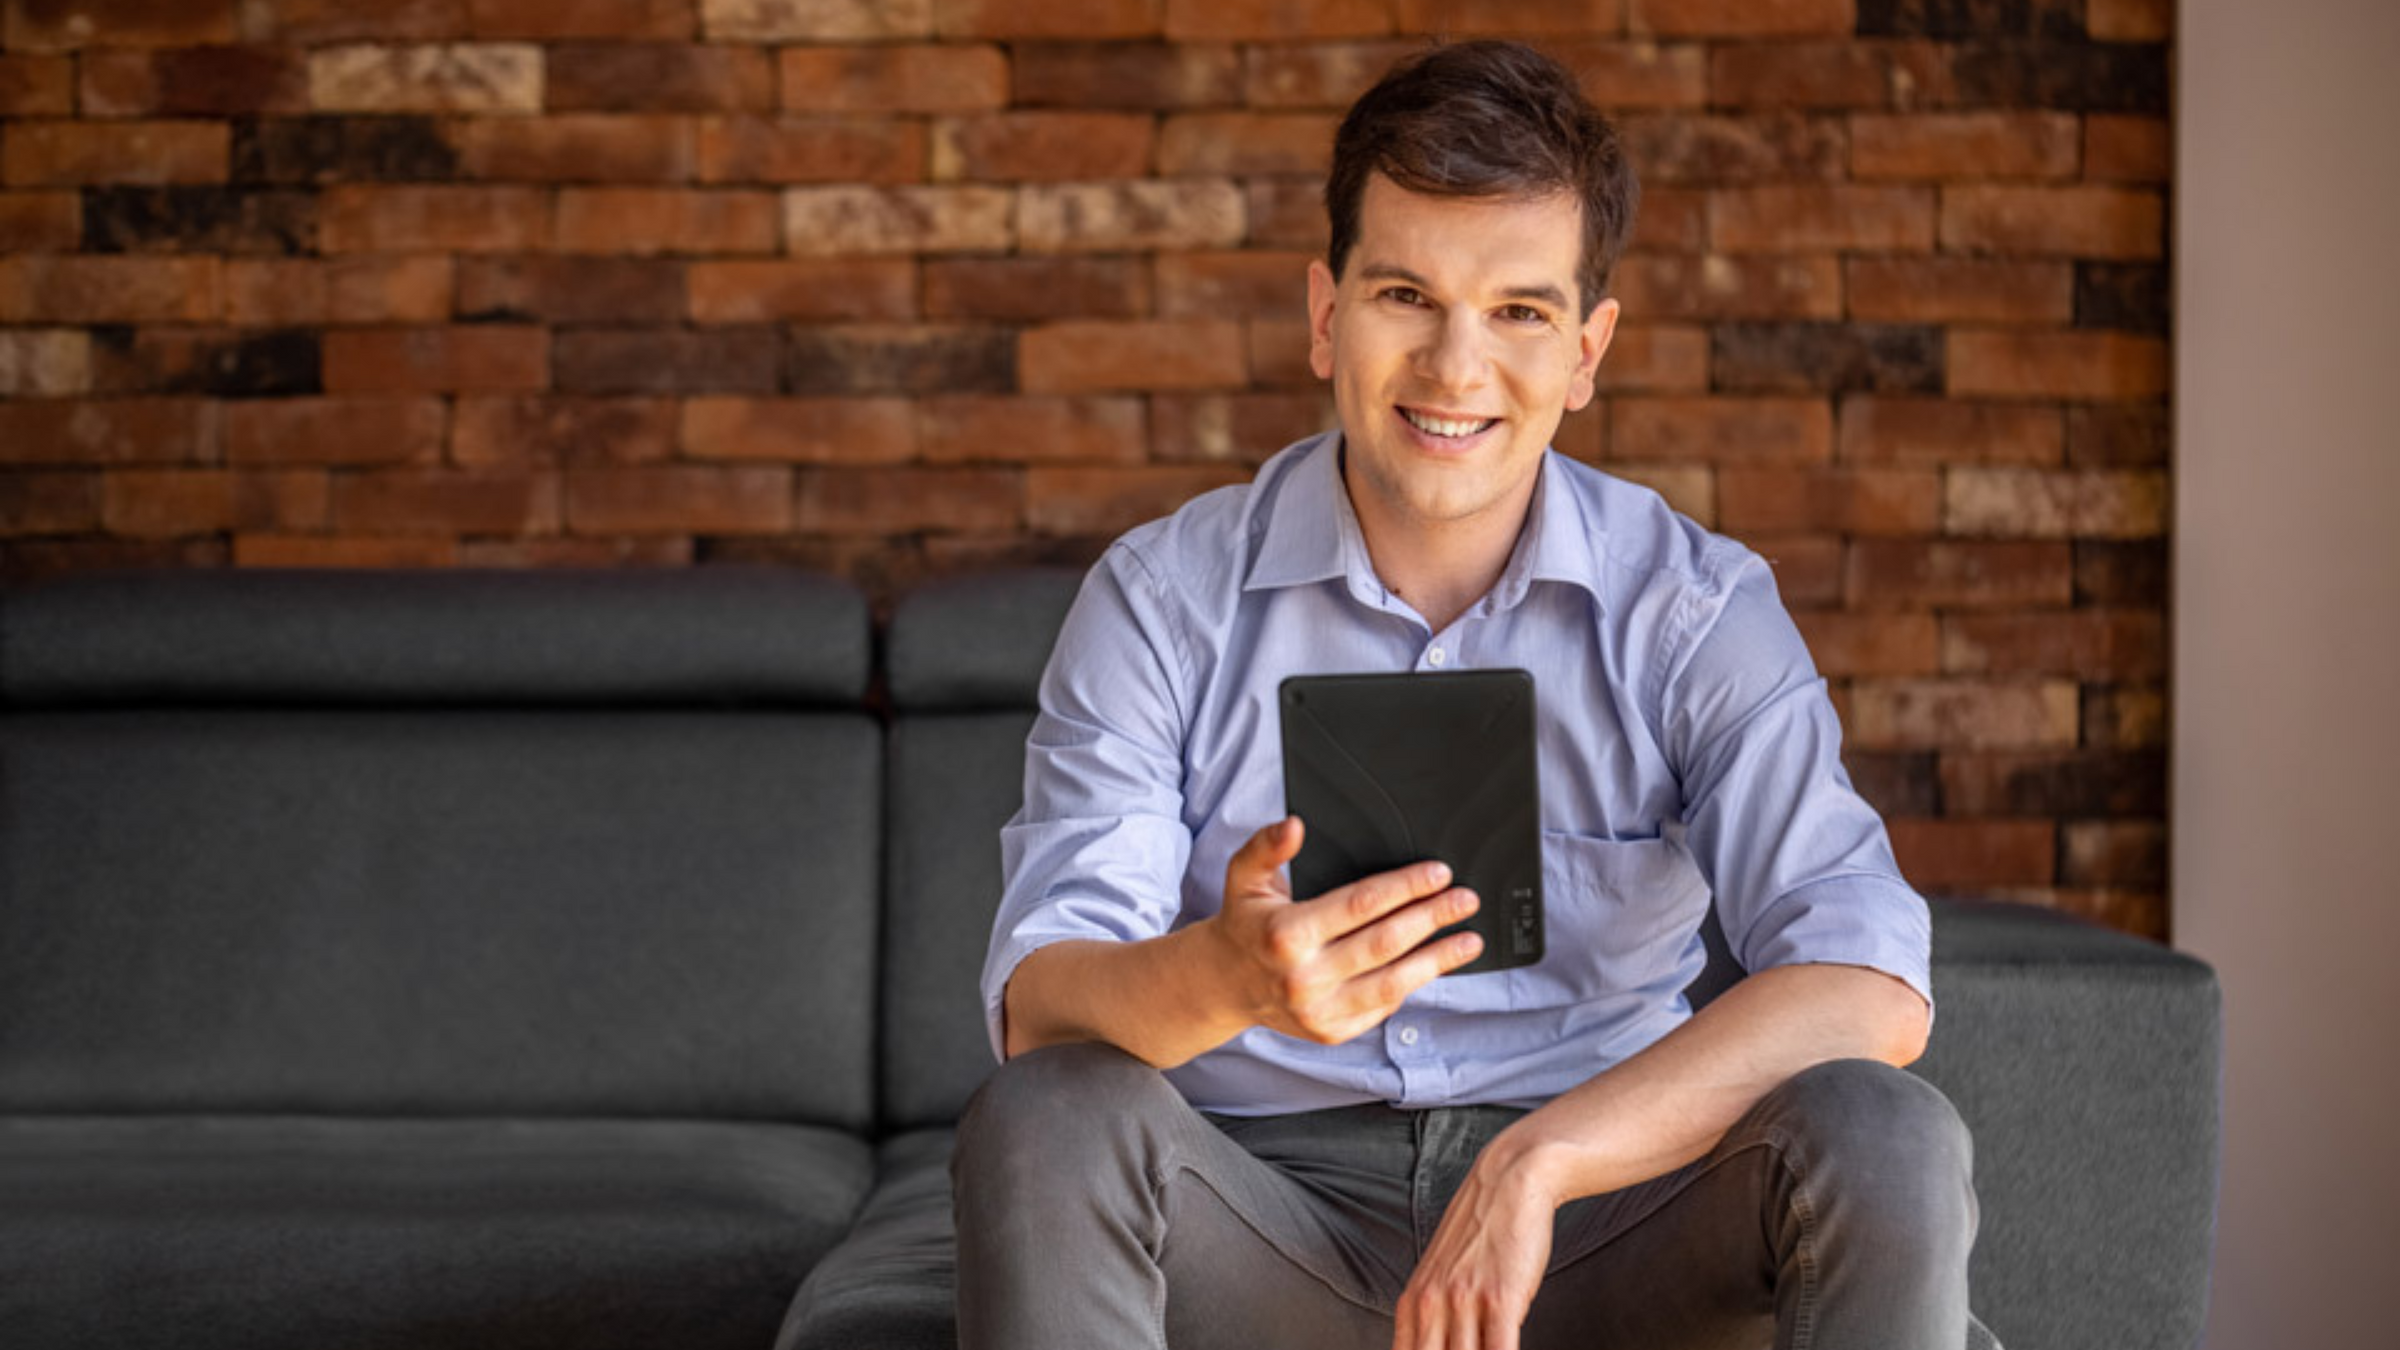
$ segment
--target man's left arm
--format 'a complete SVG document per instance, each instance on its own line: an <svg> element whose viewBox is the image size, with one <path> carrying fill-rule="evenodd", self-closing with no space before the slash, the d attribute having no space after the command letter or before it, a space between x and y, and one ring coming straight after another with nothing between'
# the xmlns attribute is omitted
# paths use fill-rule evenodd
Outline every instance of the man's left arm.
<svg viewBox="0 0 2400 1350"><path fill-rule="evenodd" d="M1634 1185L1700 1158L1767 1092L1816 1063L1859 1057L1905 1066L1922 1053L1930 1026L1928 928L1923 903L1900 879L1879 817L1853 792L1839 761L1839 725L1800 637L1754 559L1662 679L1659 736L1685 785L1687 840L1711 881L1734 953L1752 973L1657 1043L1528 1114L1487 1147L1449 1208L1398 1307L1398 1350L1451 1346L1511 1350L1547 1264L1554 1211L1569 1200Z"/></svg>

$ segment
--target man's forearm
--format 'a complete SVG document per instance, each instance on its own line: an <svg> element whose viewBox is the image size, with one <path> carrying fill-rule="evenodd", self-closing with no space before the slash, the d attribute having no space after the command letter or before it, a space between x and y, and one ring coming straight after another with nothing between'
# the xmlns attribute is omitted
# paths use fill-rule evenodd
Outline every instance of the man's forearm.
<svg viewBox="0 0 2400 1350"><path fill-rule="evenodd" d="M1223 1043L1250 1024L1225 1002L1224 981L1214 973L1210 934L1203 923L1140 942L1064 941L1041 948L1020 962L1004 993L1005 1047L1009 1058L1046 1045L1083 1040L1109 1043L1159 1068L1171 1068Z"/></svg>
<svg viewBox="0 0 2400 1350"><path fill-rule="evenodd" d="M1542 1106L1495 1140L1486 1158L1493 1167L1542 1192L1552 1205L1638 1183L1700 1158L1767 1092L1806 1068L1836 1059L1867 1058L1904 1066L1922 1053L1929 1013L1923 1000L1905 984L1876 970L1842 965L1797 965L1766 970L1747 977L1652 1047Z"/></svg>

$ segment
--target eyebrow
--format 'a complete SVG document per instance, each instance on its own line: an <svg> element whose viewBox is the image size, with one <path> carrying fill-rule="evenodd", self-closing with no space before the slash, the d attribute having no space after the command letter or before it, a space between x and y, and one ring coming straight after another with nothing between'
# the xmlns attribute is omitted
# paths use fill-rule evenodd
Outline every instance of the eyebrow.
<svg viewBox="0 0 2400 1350"><path fill-rule="evenodd" d="M1388 263L1369 263L1362 265L1359 274L1364 281L1389 280L1402 282L1418 289L1430 291L1435 288L1426 279L1403 267ZM1569 305L1565 294L1553 284L1507 286L1500 292L1503 299L1541 302L1562 310Z"/></svg>

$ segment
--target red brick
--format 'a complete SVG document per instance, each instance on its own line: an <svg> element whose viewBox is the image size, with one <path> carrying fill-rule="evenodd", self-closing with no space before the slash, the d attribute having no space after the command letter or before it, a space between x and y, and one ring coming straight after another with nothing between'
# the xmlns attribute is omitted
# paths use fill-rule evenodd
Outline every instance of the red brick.
<svg viewBox="0 0 2400 1350"><path fill-rule="evenodd" d="M0 117L12 118L71 115L75 110L75 64L69 57L0 54Z"/></svg>
<svg viewBox="0 0 2400 1350"><path fill-rule="evenodd" d="M1919 188L1822 185L1776 185L1722 190L1711 194L1710 235L1718 249L1728 252L1806 253L1832 250L1928 252L1934 244L1936 199L1932 190Z"/></svg>
<svg viewBox="0 0 2400 1350"><path fill-rule="evenodd" d="M2159 888L2167 884L2168 840L2166 825L2160 821L2073 821L2062 826L2061 852L2063 861L2061 880L2073 885Z"/></svg>
<svg viewBox="0 0 2400 1350"><path fill-rule="evenodd" d="M1959 464L1975 463L2056 464L2061 461L2063 439L2060 417L2055 409L2009 404L1979 404L1947 399L1864 396L1845 399L1841 403L1839 453L1842 460L1863 463Z"/></svg>
<svg viewBox="0 0 2400 1350"><path fill-rule="evenodd" d="M555 324L624 323L673 323L685 315L684 264L646 259L533 255L520 257L470 258L458 264L457 293L459 315L478 322L496 319L532 320Z"/></svg>
<svg viewBox="0 0 2400 1350"><path fill-rule="evenodd" d="M272 40L296 44L314 44L359 39L386 41L415 41L467 37L469 24L467 0L380 0L371 7L352 0L240 0L245 39L257 41Z"/></svg>
<svg viewBox="0 0 2400 1350"><path fill-rule="evenodd" d="M1165 317L1269 317L1286 319L1297 326L1304 323L1306 312L1306 276L1311 254L1296 252L1247 251L1158 255L1156 263L1158 312Z"/></svg>
<svg viewBox="0 0 2400 1350"><path fill-rule="evenodd" d="M168 540L124 539L84 536L0 540L0 572L17 582L85 573L97 570L187 570L226 565L229 552L225 539L215 536Z"/></svg>
<svg viewBox="0 0 2400 1350"><path fill-rule="evenodd" d="M1892 179L1930 181L2068 178L2079 169L2081 126L2073 114L2051 112L1986 111L1898 116L1860 115L1851 118L1851 170L1859 180Z"/></svg>
<svg viewBox="0 0 2400 1350"><path fill-rule="evenodd" d="M1166 0L1165 34L1175 41L1238 40L1265 41L1377 36L1392 32L1391 0Z"/></svg>
<svg viewBox="0 0 2400 1350"><path fill-rule="evenodd" d="M1604 392L1626 392L1705 393L1709 380L1710 341L1705 328L1646 324L1619 324L1598 372L1598 387Z"/></svg>
<svg viewBox="0 0 2400 1350"><path fill-rule="evenodd" d="M1300 113L1201 112L1173 114L1167 119L1158 144L1159 173L1168 176L1216 175L1221 176L1299 175L1322 176L1329 167L1334 132L1339 118L1330 114Z"/></svg>
<svg viewBox="0 0 2400 1350"><path fill-rule="evenodd" d="M1889 606L1998 609L2067 604L2072 597L2073 546L2065 542L2002 541L1946 541L1864 538L1850 543L1845 589L1847 604L1860 608Z"/></svg>
<svg viewBox="0 0 2400 1350"><path fill-rule="evenodd" d="M101 45L116 47L180 47L233 42L236 35L237 0L71 0L12 0L5 8L5 28L0 30L0 42L15 50L58 51Z"/></svg>
<svg viewBox="0 0 2400 1350"><path fill-rule="evenodd" d="M1917 676L1934 674L1940 667L1939 626L1931 614L1900 612L1862 612L1805 608L1792 613L1820 673L1833 678L1860 676Z"/></svg>
<svg viewBox="0 0 2400 1350"><path fill-rule="evenodd" d="M2171 508L2166 472L2150 470L2053 470L2006 468L1960 468L1950 471L1945 492L1944 525L1946 533L2055 538L2072 537L2126 539L2161 537L2166 534Z"/></svg>
<svg viewBox="0 0 2400 1350"><path fill-rule="evenodd" d="M1594 400L1583 408L1563 414L1551 437L1551 448L1564 455L1588 464L1600 464L1606 457L1606 400ZM1704 466L1696 466L1708 471L1710 490L1713 497L1713 471Z"/></svg>
<svg viewBox="0 0 2400 1350"><path fill-rule="evenodd" d="M10 186L221 183L227 179L230 151L229 130L225 123L184 121L36 122L13 123L0 147L0 176Z"/></svg>
<svg viewBox="0 0 2400 1350"><path fill-rule="evenodd" d="M699 11L704 34L713 39L750 40L769 42L806 41L875 41L926 36L931 30L933 15L931 0L700 0Z"/></svg>
<svg viewBox="0 0 2400 1350"><path fill-rule="evenodd" d="M45 400L0 400L0 465L100 465L189 463L214 459L218 442L215 405L186 399L132 399L77 401Z"/></svg>
<svg viewBox="0 0 2400 1350"><path fill-rule="evenodd" d="M915 44L854 47L786 47L779 52L783 107L793 111L854 114L904 112L955 113L995 110L1009 103L1010 71L1008 56L997 45Z"/></svg>
<svg viewBox="0 0 2400 1350"><path fill-rule="evenodd" d="M2086 115L2083 159L2085 176L2091 180L2163 184L2169 180L2173 167L2171 130L2167 118L2094 113Z"/></svg>
<svg viewBox="0 0 2400 1350"><path fill-rule="evenodd" d="M1246 481L1250 472L1241 465L1198 464L1117 468L1034 468L1028 474L1026 489L1028 523L1038 533L1064 535L1117 533L1175 510L1191 498L1216 488Z"/></svg>
<svg viewBox="0 0 2400 1350"><path fill-rule="evenodd" d="M1633 254L1664 253L1698 254L1708 250L1708 194L1701 190L1643 185L1634 232L1626 247Z"/></svg>
<svg viewBox="0 0 2400 1350"><path fill-rule="evenodd" d="M1761 183L1834 183L1847 177L1847 133L1841 118L1793 111L1705 115L1681 109L1663 112L1631 112L1618 121L1632 161L1639 166L1645 183L1717 188Z"/></svg>
<svg viewBox="0 0 2400 1350"><path fill-rule="evenodd" d="M1942 511L1942 477L1931 469L1803 469L1729 466L1718 470L1719 527L1733 533L1828 530L1851 534L1931 534L1939 527Z"/></svg>
<svg viewBox="0 0 2400 1350"><path fill-rule="evenodd" d="M15 537L90 533L98 528L100 520L100 476L87 471L19 471L0 476L0 536Z"/></svg>
<svg viewBox="0 0 2400 1350"><path fill-rule="evenodd" d="M545 248L551 240L551 196L530 186L338 185L324 189L319 203L319 244L326 254L432 252L524 252Z"/></svg>
<svg viewBox="0 0 2400 1350"><path fill-rule="evenodd" d="M478 37L544 39L688 38L694 32L693 0L467 0L469 32Z"/></svg>
<svg viewBox="0 0 2400 1350"><path fill-rule="evenodd" d="M438 398L307 398L239 401L226 404L223 412L226 459L233 464L429 464L439 461L447 417L444 402Z"/></svg>
<svg viewBox="0 0 2400 1350"><path fill-rule="evenodd" d="M912 182L922 177L927 154L924 128L909 120L886 118L772 118L737 116L702 120L699 141L699 176L703 181L771 184L817 182Z"/></svg>
<svg viewBox="0 0 2400 1350"><path fill-rule="evenodd" d="M881 469L820 468L799 470L795 529L830 535L893 534L920 531L962 532L1016 530L1022 526L1024 491L1022 474L1014 469L945 467Z"/></svg>
<svg viewBox="0 0 2400 1350"><path fill-rule="evenodd" d="M1961 674L2060 674L2113 680L2162 679L2166 675L2167 652L2164 617L2154 611L2078 609L1946 616L1942 626L1942 669Z"/></svg>
<svg viewBox="0 0 2400 1350"><path fill-rule="evenodd" d="M1307 326L1288 317L1245 321L1245 344L1252 386L1308 389L1318 387L1322 382L1313 370L1310 357L1311 338Z"/></svg>
<svg viewBox="0 0 2400 1350"><path fill-rule="evenodd" d="M1246 222L1242 189L1222 180L1045 185L1022 188L1017 199L1017 226L1021 247L1029 252L1138 251L1227 247L1241 243Z"/></svg>
<svg viewBox="0 0 2400 1350"><path fill-rule="evenodd" d="M610 468L571 468L566 470L566 519L571 532L579 534L778 534L793 528L792 472L787 466L669 466Z"/></svg>
<svg viewBox="0 0 2400 1350"><path fill-rule="evenodd" d="M688 271L689 317L695 323L756 323L780 320L910 319L916 315L916 267L900 259L781 259L752 261L694 262Z"/></svg>
<svg viewBox="0 0 2400 1350"><path fill-rule="evenodd" d="M687 536L653 536L628 538L586 538L550 537L527 539L473 539L458 541L457 560L459 566L516 570L531 568L685 568L695 563L693 541Z"/></svg>
<svg viewBox="0 0 2400 1350"><path fill-rule="evenodd" d="M1682 463L1676 464L1611 462L1605 464L1605 471L1612 476L1654 491L1673 509L1706 528L1717 529L1716 469L1711 465Z"/></svg>
<svg viewBox="0 0 2400 1350"><path fill-rule="evenodd" d="M1984 322L2067 325L2073 321L2075 277L2070 263L1970 258L1937 255L1911 258L1858 258L1845 261L1850 318L1879 322L1920 323Z"/></svg>
<svg viewBox="0 0 2400 1350"><path fill-rule="evenodd" d="M2072 680L1939 679L1858 680L1852 687L1849 715L1845 721L1851 744L1863 749L1948 748L1978 749L2063 748L2076 744L2079 710L2078 689Z"/></svg>
<svg viewBox="0 0 2400 1350"><path fill-rule="evenodd" d="M94 51L82 57L79 99L84 116L225 116L266 113L292 114L308 111L307 89L300 54L286 47L238 46L165 51Z"/></svg>
<svg viewBox="0 0 2400 1350"><path fill-rule="evenodd" d="M1095 396L1065 398L961 395L930 398L920 404L918 421L922 458L933 463L1121 462L1142 460L1147 437L1143 401L1135 397Z"/></svg>
<svg viewBox="0 0 2400 1350"><path fill-rule="evenodd" d="M1710 99L1720 106L1777 109L1863 109L1938 106L1949 101L1953 94L1947 50L1933 42L1844 39L1835 41L1722 44L1711 49L1709 81Z"/></svg>
<svg viewBox="0 0 2400 1350"><path fill-rule="evenodd" d="M1155 36L1161 32L1163 0L933 0L935 31L944 37L1101 39Z"/></svg>
<svg viewBox="0 0 2400 1350"><path fill-rule="evenodd" d="M1243 101L1242 53L1231 44L1090 42L1034 42L1012 44L1011 94L1015 105L1155 109L1237 105Z"/></svg>
<svg viewBox="0 0 2400 1350"><path fill-rule="evenodd" d="M1953 396L2053 399L2136 399L2160 396L2168 390L2169 354L2165 340L2118 332L1998 331L1958 330L1948 335L1947 388Z"/></svg>
<svg viewBox="0 0 2400 1350"><path fill-rule="evenodd" d="M2117 260L2146 260L2164 257L2165 236L2162 194L2156 189L2077 185L2073 186L1966 186L1942 189L1940 237L1944 250L2063 256Z"/></svg>
<svg viewBox="0 0 2400 1350"><path fill-rule="evenodd" d="M2067 457L2069 462L2080 466L2131 467L2165 466L2169 461L2172 445L2170 410L2162 401L2131 404L2078 405L2067 409Z"/></svg>
<svg viewBox="0 0 2400 1350"><path fill-rule="evenodd" d="M1004 251L1016 240L1013 219L1016 197L1009 189L981 186L902 187L833 186L788 189L783 195L782 232L789 252L804 255L837 255Z"/></svg>
<svg viewBox="0 0 2400 1350"><path fill-rule="evenodd" d="M1888 822L1895 858L1904 877L1917 889L1940 890L2001 885L2044 885L2055 878L2056 847L2055 826L2048 821L1928 819L1900 819Z"/></svg>
<svg viewBox="0 0 2400 1350"><path fill-rule="evenodd" d="M697 328L579 328L559 331L553 343L553 385L560 391L591 394L756 393L772 392L778 387L780 355L777 333L767 326Z"/></svg>
<svg viewBox="0 0 2400 1350"><path fill-rule="evenodd" d="M80 246L81 232L80 194L70 192L0 192L0 257L8 254L68 251ZM0 303L5 303L5 292L0 290Z"/></svg>
<svg viewBox="0 0 2400 1350"><path fill-rule="evenodd" d="M583 182L673 182L691 178L695 161L693 126L688 119L670 116L601 114L559 114L538 118L480 117L454 123L452 137L463 177L487 179Z"/></svg>
<svg viewBox="0 0 2400 1350"><path fill-rule="evenodd" d="M1945 752L1940 758L1941 797L1945 810L1962 815L2001 814L2059 816L2163 816L2167 805L2166 757L2157 753L2066 750L1983 754Z"/></svg>
<svg viewBox="0 0 2400 1350"><path fill-rule="evenodd" d="M1752 464L1819 464L1830 458L1832 435L1831 411L1822 399L1790 397L1707 398L1703 397L1626 397L1611 400L1608 435L1614 455L1630 460L1689 461Z"/></svg>
<svg viewBox="0 0 2400 1350"><path fill-rule="evenodd" d="M332 516L335 529L352 534L467 533L510 535L555 533L559 523L559 482L556 474L545 472L402 468L341 472L332 477Z"/></svg>
<svg viewBox="0 0 2400 1350"><path fill-rule="evenodd" d="M1025 258L926 259L923 264L924 306L928 318L1042 319L1072 317L1101 318L1136 318L1150 313L1152 292L1149 267L1130 258L1065 256Z"/></svg>
<svg viewBox="0 0 2400 1350"><path fill-rule="evenodd" d="M57 397L91 392L91 334L76 329L0 329L0 398Z"/></svg>
<svg viewBox="0 0 2400 1350"><path fill-rule="evenodd" d="M1344 110L1400 58L1422 49L1423 43L1415 38L1379 41L1256 44L1245 49L1241 101L1261 109L1310 108ZM1237 100L1220 98L1214 102L1232 102Z"/></svg>
<svg viewBox="0 0 2400 1350"><path fill-rule="evenodd" d="M113 470L105 475L102 512L105 530L120 536L163 538L207 534L227 530L310 530L323 528L329 519L329 473L318 469L253 471L214 469Z"/></svg>
<svg viewBox="0 0 2400 1350"><path fill-rule="evenodd" d="M770 52L751 47L609 42L563 44L547 49L544 102L550 111L764 111L776 106L776 68Z"/></svg>
<svg viewBox="0 0 2400 1350"><path fill-rule="evenodd" d="M684 402L679 439L683 458L699 460L749 460L794 463L876 464L905 462L915 456L917 445L915 411L907 398L791 398L695 397Z"/></svg>
<svg viewBox="0 0 2400 1350"><path fill-rule="evenodd" d="M1141 114L1077 111L1012 111L943 120L934 126L929 175L936 180L1033 180L1050 181L1141 177L1149 171L1154 137L1152 118Z"/></svg>
<svg viewBox="0 0 2400 1350"><path fill-rule="evenodd" d="M549 331L543 327L480 325L403 328L336 329L323 337L323 380L327 393L495 392L543 389L549 382Z"/></svg>
<svg viewBox="0 0 2400 1350"><path fill-rule="evenodd" d="M1254 247L1310 249L1321 252L1328 245L1329 227L1322 200L1322 183L1299 179L1253 180L1241 186L1248 225L1247 242Z"/></svg>
<svg viewBox="0 0 2400 1350"><path fill-rule="evenodd" d="M666 398L561 396L467 396L457 400L451 436L450 461L462 467L624 465L663 461L674 457L677 441L677 404Z"/></svg>
<svg viewBox="0 0 2400 1350"><path fill-rule="evenodd" d="M1546 43L1545 50L1576 74L1587 96L1612 114L1625 109L1697 109L1709 103L1709 68L1707 50L1697 43L1660 44L1656 42L1569 38Z"/></svg>
<svg viewBox="0 0 2400 1350"><path fill-rule="evenodd" d="M1618 265L1611 290L1629 313L1648 319L1836 319L1842 315L1842 275L1839 260L1829 256L1803 257L1759 255L1745 257L1651 253L1626 256Z"/></svg>
<svg viewBox="0 0 2400 1350"><path fill-rule="evenodd" d="M1248 381L1242 329L1235 323L1219 320L1146 321L1067 320L1026 330L1019 348L1020 384L1027 393L1075 393L1087 391L1239 387Z"/></svg>
<svg viewBox="0 0 2400 1350"><path fill-rule="evenodd" d="M1623 26L1624 0L1398 0L1398 18L1400 31L1453 37L1483 34L1512 35L1542 34L1567 35L1616 31Z"/></svg>
<svg viewBox="0 0 2400 1350"><path fill-rule="evenodd" d="M434 323L450 318L457 270L447 256L368 256L332 259L228 259L224 262L222 319L231 324L267 327L310 327L331 324Z"/></svg>
<svg viewBox="0 0 2400 1350"><path fill-rule="evenodd" d="M1652 32L1685 36L1728 37L1782 37L1851 34L1856 21L1855 0L1632 0L1628 24L1635 33Z"/></svg>
<svg viewBox="0 0 2400 1350"><path fill-rule="evenodd" d="M17 258L0 257L0 322L89 324L204 322L213 317L218 307L221 266L216 258L49 255L34 255Z"/></svg>
<svg viewBox="0 0 2400 1350"><path fill-rule="evenodd" d="M243 533L234 537L233 563L240 567L289 569L294 568L445 568L458 565L457 541L434 535L371 536L259 534Z"/></svg>
<svg viewBox="0 0 2400 1350"><path fill-rule="evenodd" d="M544 69L541 48L530 44L460 43L431 45L366 44L317 48L308 54L309 104L318 111L351 113L446 112L533 113L543 109Z"/></svg>
<svg viewBox="0 0 2400 1350"><path fill-rule="evenodd" d="M2173 32L2174 0L2087 0L2085 15L2087 31L2093 39L2106 42L2164 42Z"/></svg>
<svg viewBox="0 0 2400 1350"><path fill-rule="evenodd" d="M646 256L704 254L765 254L777 250L778 210L775 194L763 191L666 189L662 188L567 188L558 193L557 246L560 252Z"/></svg>
<svg viewBox="0 0 2400 1350"><path fill-rule="evenodd" d="M2138 684L2114 686L2087 686L2083 691L2082 713L2083 725L2082 745L2096 749L2153 750L2164 747L2167 737L2167 708L2165 691L2157 685Z"/></svg>
<svg viewBox="0 0 2400 1350"><path fill-rule="evenodd" d="M1767 561L1774 573L1780 597L1790 606L1829 606L1843 602L1845 545L1834 535L1797 535L1757 536L1744 541Z"/></svg>
<svg viewBox="0 0 2400 1350"><path fill-rule="evenodd" d="M1151 455L1159 461L1222 461L1254 466L1290 444L1334 426L1336 414L1330 396L1324 393L1245 392L1228 394L1158 395L1151 399Z"/></svg>

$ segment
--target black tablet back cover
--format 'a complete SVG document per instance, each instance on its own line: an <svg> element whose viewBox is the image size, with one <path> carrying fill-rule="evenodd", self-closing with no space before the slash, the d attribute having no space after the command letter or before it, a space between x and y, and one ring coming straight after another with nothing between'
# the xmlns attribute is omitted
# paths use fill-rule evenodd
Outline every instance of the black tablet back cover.
<svg viewBox="0 0 2400 1350"><path fill-rule="evenodd" d="M1287 808L1305 824L1304 846L1290 868L1294 897L1306 899L1368 875L1428 859L1440 859L1483 901L1477 913L1458 926L1483 936L1484 952L1453 975L1502 970L1537 962L1543 953L1540 828L1533 679L1523 669L1460 672L1297 676L1282 681L1279 692Z"/></svg>

